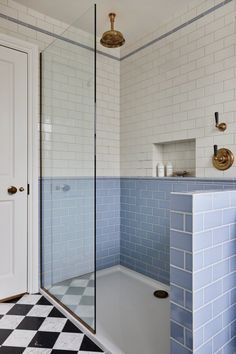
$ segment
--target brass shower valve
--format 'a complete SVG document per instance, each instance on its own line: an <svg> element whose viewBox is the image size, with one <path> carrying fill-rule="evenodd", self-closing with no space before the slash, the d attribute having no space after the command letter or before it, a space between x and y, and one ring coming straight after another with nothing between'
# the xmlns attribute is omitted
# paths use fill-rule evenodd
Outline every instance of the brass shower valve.
<svg viewBox="0 0 236 354"><path fill-rule="evenodd" d="M215 112L215 127L217 128L222 132L226 130L227 128L227 124L222 122L223 123L219 123L219 113L217 112Z"/></svg>
<svg viewBox="0 0 236 354"><path fill-rule="evenodd" d="M214 154L212 160L214 167L219 170L226 170L230 168L233 165L234 161L234 156L232 152L228 149L224 148L222 148L218 150L218 146L216 145L214 145Z"/></svg>

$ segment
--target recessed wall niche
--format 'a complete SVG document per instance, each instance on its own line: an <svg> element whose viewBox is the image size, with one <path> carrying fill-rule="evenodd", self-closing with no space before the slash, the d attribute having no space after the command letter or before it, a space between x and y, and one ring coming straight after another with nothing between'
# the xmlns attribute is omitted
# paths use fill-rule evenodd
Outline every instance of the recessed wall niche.
<svg viewBox="0 0 236 354"><path fill-rule="evenodd" d="M153 143L153 177L157 176L157 164L162 162L165 166L168 162L172 162L173 166L173 171L178 173L184 171L188 172L188 177L194 177L196 174L196 143L195 139L186 139L188 140L173 141L169 142Z"/></svg>

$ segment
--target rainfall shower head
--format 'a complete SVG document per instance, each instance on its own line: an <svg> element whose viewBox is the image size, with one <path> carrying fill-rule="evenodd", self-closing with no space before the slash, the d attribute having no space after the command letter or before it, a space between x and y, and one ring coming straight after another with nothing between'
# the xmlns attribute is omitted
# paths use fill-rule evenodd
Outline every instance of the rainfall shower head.
<svg viewBox="0 0 236 354"><path fill-rule="evenodd" d="M100 41L100 42L104 47L111 48L116 48L122 46L125 42L125 40L122 33L114 29L114 25L116 14L114 13L110 13L109 16L111 24L111 30L105 32L102 37Z"/></svg>

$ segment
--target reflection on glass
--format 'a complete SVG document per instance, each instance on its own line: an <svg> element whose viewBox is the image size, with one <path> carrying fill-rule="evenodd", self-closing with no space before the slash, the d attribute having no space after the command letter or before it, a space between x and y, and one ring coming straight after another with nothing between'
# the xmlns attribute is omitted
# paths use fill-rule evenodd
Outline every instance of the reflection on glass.
<svg viewBox="0 0 236 354"><path fill-rule="evenodd" d="M69 309L86 324L95 330L95 253L94 222L95 218L94 197L95 193L94 182L95 173L94 166L94 36L94 9L92 8L62 35L70 41L56 39L42 54L42 79L41 156L42 176L41 180L42 220L42 287ZM86 31L80 29L80 23L86 26Z"/></svg>

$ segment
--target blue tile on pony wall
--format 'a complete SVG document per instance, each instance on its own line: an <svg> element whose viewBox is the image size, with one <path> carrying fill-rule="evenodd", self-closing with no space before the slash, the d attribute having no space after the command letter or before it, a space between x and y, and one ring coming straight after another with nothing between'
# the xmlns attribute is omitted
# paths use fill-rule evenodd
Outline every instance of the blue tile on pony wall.
<svg viewBox="0 0 236 354"><path fill-rule="evenodd" d="M172 339L171 340L171 354L192 354L192 350L186 348L186 347L181 345L180 343L176 342Z"/></svg>
<svg viewBox="0 0 236 354"><path fill-rule="evenodd" d="M217 228L212 230L213 242L214 245L225 242L225 241L229 240L230 236L230 229L229 225L225 225L227 226L223 226L219 228Z"/></svg>
<svg viewBox="0 0 236 354"><path fill-rule="evenodd" d="M180 268L184 269L185 261L185 255L183 251L178 250L171 248L170 251L170 260L171 264Z"/></svg>
<svg viewBox="0 0 236 354"><path fill-rule="evenodd" d="M184 231L184 214L182 213L171 212L171 219L170 224L172 229L180 230Z"/></svg>
<svg viewBox="0 0 236 354"><path fill-rule="evenodd" d="M192 250L192 235L186 233L173 230L171 230L170 233L170 245L171 247L187 251L191 252Z"/></svg>
<svg viewBox="0 0 236 354"><path fill-rule="evenodd" d="M205 231L194 236L193 241L193 247L195 252L198 251L208 248L212 246L212 232L210 229L209 231Z"/></svg>
<svg viewBox="0 0 236 354"><path fill-rule="evenodd" d="M198 329L200 327L204 325L212 319L212 304L209 304L204 306L198 310L194 312L194 328Z"/></svg>
<svg viewBox="0 0 236 354"><path fill-rule="evenodd" d="M192 312L185 309L175 304L171 303L171 319L181 325L188 329L192 330Z"/></svg>
<svg viewBox="0 0 236 354"><path fill-rule="evenodd" d="M215 210L210 212L206 212L204 215L204 227L205 229L209 229L214 227L221 226L222 224L222 210ZM224 223L225 225L225 220Z"/></svg>
<svg viewBox="0 0 236 354"><path fill-rule="evenodd" d="M171 322L171 337L173 338L180 343L184 344L184 327L172 321Z"/></svg>
<svg viewBox="0 0 236 354"><path fill-rule="evenodd" d="M229 341L230 337L230 326L223 328L223 330L218 333L213 339L213 352L215 353Z"/></svg>
<svg viewBox="0 0 236 354"><path fill-rule="evenodd" d="M184 306L184 289L176 286L173 284L171 284L171 289L170 293L171 301L182 306Z"/></svg>
<svg viewBox="0 0 236 354"><path fill-rule="evenodd" d="M228 259L226 259L214 265L213 266L213 281L214 281L221 278L225 276L229 273L230 267L230 260Z"/></svg>
<svg viewBox="0 0 236 354"><path fill-rule="evenodd" d="M193 212L196 213L205 211L212 210L212 194L208 194L202 193L203 194L194 195L193 198Z"/></svg>
<svg viewBox="0 0 236 354"><path fill-rule="evenodd" d="M227 209L223 210L223 224L231 224L236 222L236 208L229 208L231 209Z"/></svg>
<svg viewBox="0 0 236 354"><path fill-rule="evenodd" d="M192 274L183 270L171 266L170 269L170 275L171 283L172 283L187 290L192 290Z"/></svg>
<svg viewBox="0 0 236 354"><path fill-rule="evenodd" d="M206 266L213 265L213 264L221 261L222 259L222 245L218 245L220 246L213 247L205 251L204 252L204 265Z"/></svg>
<svg viewBox="0 0 236 354"><path fill-rule="evenodd" d="M212 267L209 267L205 269L199 271L194 274L194 289L197 290L201 288L206 286L207 285L211 282L212 282Z"/></svg>
<svg viewBox="0 0 236 354"><path fill-rule="evenodd" d="M187 329L185 329L185 343L186 347L190 348L188 349L193 349L193 335L192 331L191 331Z"/></svg>
<svg viewBox="0 0 236 354"><path fill-rule="evenodd" d="M193 216L193 224L192 228L194 233L196 233L203 232L204 230L204 213L199 213L201 214L197 214Z"/></svg>
<svg viewBox="0 0 236 354"><path fill-rule="evenodd" d="M190 232L191 233L193 229L192 228L192 222L193 218L192 214L185 214L185 230L186 232Z"/></svg>
<svg viewBox="0 0 236 354"><path fill-rule="evenodd" d="M226 192L222 193L214 193L213 196L213 209L221 209L230 207L230 194L229 192Z"/></svg>
<svg viewBox="0 0 236 354"><path fill-rule="evenodd" d="M187 212L191 213L192 211L192 197L191 195L171 194L171 209L172 211Z"/></svg>

